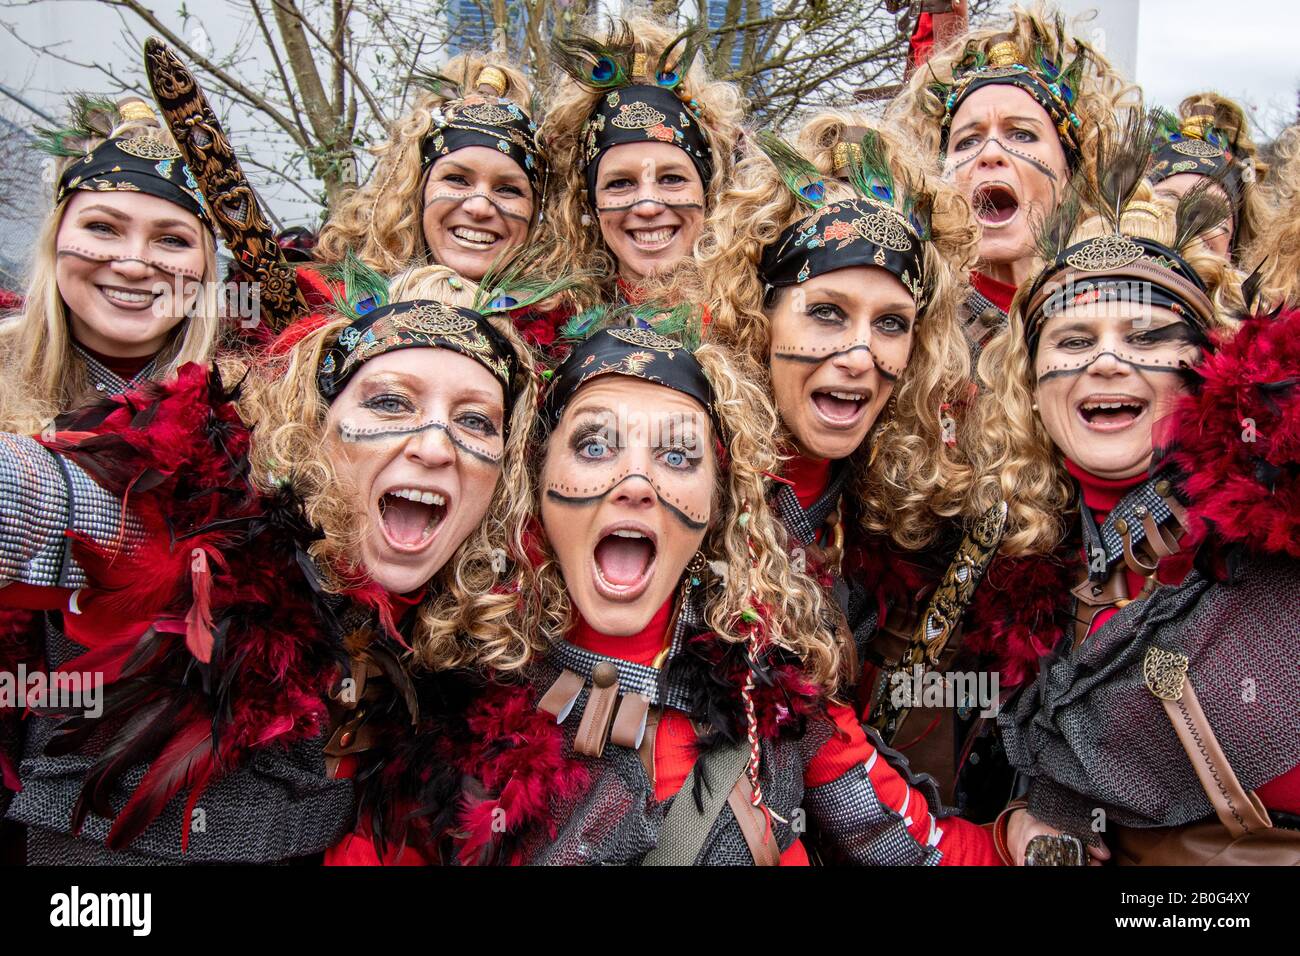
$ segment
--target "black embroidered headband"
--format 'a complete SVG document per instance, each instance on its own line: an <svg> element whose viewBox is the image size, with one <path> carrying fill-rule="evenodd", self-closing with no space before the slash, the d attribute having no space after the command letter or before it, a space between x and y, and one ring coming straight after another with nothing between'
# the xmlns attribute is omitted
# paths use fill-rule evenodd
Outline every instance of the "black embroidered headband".
<svg viewBox="0 0 1300 956"><path fill-rule="evenodd" d="M543 403L544 420L551 429L559 422L565 408L577 390L591 379L605 375L622 375L636 378L675 390L696 400L709 414L719 439L724 433L716 410L713 390L703 368L693 353L678 342L646 328L602 328L577 345L555 371Z"/></svg>
<svg viewBox="0 0 1300 956"><path fill-rule="evenodd" d="M627 143L663 142L678 147L690 157L707 191L712 175L712 156L696 104L682 101L674 90L652 85L631 85L605 94L584 126L580 163L585 172L589 198L594 206L598 166L604 153L615 146Z"/></svg>
<svg viewBox="0 0 1300 956"><path fill-rule="evenodd" d="M933 90L943 99L944 109L940 134L940 153L946 156L953 117L964 100L977 90L992 85L1011 85L1023 90L1034 98L1049 116L1058 135L1070 170L1076 169L1081 159L1079 131L1082 125L1074 107L1086 60L1086 48L1076 40L1077 54L1067 67L1043 55L1041 46L1033 56L1025 57L1010 39L995 43L985 54L975 50L958 68L959 72L951 86L941 85ZM1063 28L1058 22L1058 50L1065 47Z"/></svg>
<svg viewBox="0 0 1300 956"><path fill-rule="evenodd" d="M364 363L380 355L406 348L443 348L465 355L486 367L502 385L507 417L512 403L518 359L509 341L479 312L430 300L411 300L374 307L345 327L324 353L318 372L318 386L322 396L332 402Z"/></svg>
<svg viewBox="0 0 1300 956"><path fill-rule="evenodd" d="M826 184L817 168L777 137L762 134L757 141L777 167L786 185L813 212L784 229L775 242L764 249L759 265L760 276L769 287L793 286L819 275L854 266L882 267L897 277L912 297L920 314L928 298L924 267L924 243L930 234L924 213L909 194L902 197L903 210L895 207L897 191L881 138L869 128L861 141L845 152L849 184L858 195L853 199L826 202Z"/></svg>
<svg viewBox="0 0 1300 956"><path fill-rule="evenodd" d="M148 136L136 135L106 140L63 170L57 185L56 202L61 202L73 191L106 192L110 191L143 193L166 200L193 214L211 231L214 227L207 204L189 167L182 161L180 152L170 145Z"/></svg>
<svg viewBox="0 0 1300 956"><path fill-rule="evenodd" d="M524 171L535 194L541 196L545 169L537 136L537 124L513 101L502 97L494 99L477 95L432 109L431 113L433 126L421 144L422 163L426 168L441 157L466 147L481 146L497 150L508 156Z"/></svg>

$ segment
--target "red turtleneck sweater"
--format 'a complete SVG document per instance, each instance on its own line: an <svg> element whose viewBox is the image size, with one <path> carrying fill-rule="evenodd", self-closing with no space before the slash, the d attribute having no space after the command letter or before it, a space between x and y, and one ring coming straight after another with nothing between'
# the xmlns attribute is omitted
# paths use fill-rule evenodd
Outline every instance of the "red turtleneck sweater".
<svg viewBox="0 0 1300 956"><path fill-rule="evenodd" d="M997 280L977 271L971 271L971 283L976 290L1005 313L1009 313L1012 300L1016 291L1017 287Z"/></svg>
<svg viewBox="0 0 1300 956"><path fill-rule="evenodd" d="M831 463L830 459L810 458L802 455L798 455L783 464L782 477L791 484L801 506L806 509L812 505L825 491L829 484L830 478Z"/></svg>

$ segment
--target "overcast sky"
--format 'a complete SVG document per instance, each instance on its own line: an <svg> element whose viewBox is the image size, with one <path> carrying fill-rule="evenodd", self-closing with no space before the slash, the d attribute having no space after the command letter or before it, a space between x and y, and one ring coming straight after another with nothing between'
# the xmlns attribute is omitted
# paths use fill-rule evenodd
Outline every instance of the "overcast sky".
<svg viewBox="0 0 1300 956"><path fill-rule="evenodd" d="M1135 62L1136 81L1143 86L1149 101L1174 108L1185 94L1211 88L1237 99L1249 108L1261 135L1269 138L1296 119L1297 87L1300 83L1300 3L1295 0L1141 0ZM11 6L0 3L0 24L14 24L26 41L63 44L59 49L75 59L124 65L139 56L118 41L121 19L112 9L89 0L47 0ZM38 107L59 115L67 91L104 89L103 82L94 71L71 68L35 54L0 27L0 83L26 97ZM218 49L242 44L226 3L192 0L188 7L195 16L184 28L177 13L183 0L155 0L150 5L164 21L186 35L200 22ZM301 221L312 212L307 204L295 202L290 190L274 190L267 198L286 221ZM25 124L35 117L0 96L0 114ZM1122 21L1133 0L1102 0ZM1086 0L1065 0L1073 10L1090 5ZM238 116L229 125L239 128Z"/></svg>

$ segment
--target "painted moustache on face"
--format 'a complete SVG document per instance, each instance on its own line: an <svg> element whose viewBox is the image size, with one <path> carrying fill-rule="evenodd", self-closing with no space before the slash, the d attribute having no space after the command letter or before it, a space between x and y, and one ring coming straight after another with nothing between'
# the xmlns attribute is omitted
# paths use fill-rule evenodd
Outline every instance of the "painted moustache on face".
<svg viewBox="0 0 1300 956"><path fill-rule="evenodd" d="M607 374L581 387L569 402L548 443L542 473L541 521L576 609L588 623L604 634L624 637L642 630L677 588L688 562L700 547L712 515L716 473L708 415L697 402L675 390L630 377Z"/></svg>

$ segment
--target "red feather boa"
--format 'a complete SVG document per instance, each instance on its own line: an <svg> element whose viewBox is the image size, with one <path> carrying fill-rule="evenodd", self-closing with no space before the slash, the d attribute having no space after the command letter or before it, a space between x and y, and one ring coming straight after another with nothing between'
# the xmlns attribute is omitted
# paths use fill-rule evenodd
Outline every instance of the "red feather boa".
<svg viewBox="0 0 1300 956"><path fill-rule="evenodd" d="M102 670L105 674L105 717L127 717L144 707L138 693L123 698L125 713L113 712L114 686L121 678L158 683L151 701L171 705L162 712L171 725L161 745L137 756L152 761L144 778L115 819L108 846L123 847L147 827L174 795L188 788L192 805L209 782L239 766L255 749L317 738L328 718L325 700L338 675L334 665L344 657L339 636L326 624L300 563L303 548L319 534L308 526L290 490L264 497L249 483L247 459L251 436L215 371L190 363L170 383L152 384L66 418L73 431L58 434L46 444L81 465L140 519L145 529L144 544L127 552L82 539L74 548L89 581L79 618L68 618L70 634L87 652L63 666L67 670ZM89 791L127 769L107 764L92 769L77 815L106 809L102 801L87 803ZM143 660L127 661L147 646Z"/></svg>
<svg viewBox="0 0 1300 956"><path fill-rule="evenodd" d="M1168 458L1185 477L1183 486L1192 503L1188 514L1193 520L1189 542L1194 546L1208 539L1243 546L1253 551L1300 558L1300 309L1250 318L1197 368L1202 380L1199 390L1181 400L1169 422L1173 438Z"/></svg>
<svg viewBox="0 0 1300 956"><path fill-rule="evenodd" d="M536 709L531 688L492 685L472 707L466 721L472 734L458 764L489 790L489 797L467 798L458 819L460 830L457 840L459 859L466 864L492 862L494 845L505 835L516 837L540 825L552 837L556 827L551 815L551 800L571 798L581 793L589 783L589 769L581 762L565 755L564 733L551 715ZM522 850L518 845L504 862L518 864Z"/></svg>
<svg viewBox="0 0 1300 956"><path fill-rule="evenodd" d="M1061 618L1068 613L1071 587L1078 572L1067 559L1034 555L1023 557L995 557L977 588L964 620L961 650L988 660L999 673L1000 686L1005 689L1019 686L1036 676L1040 658L1049 653L1065 633Z"/></svg>

